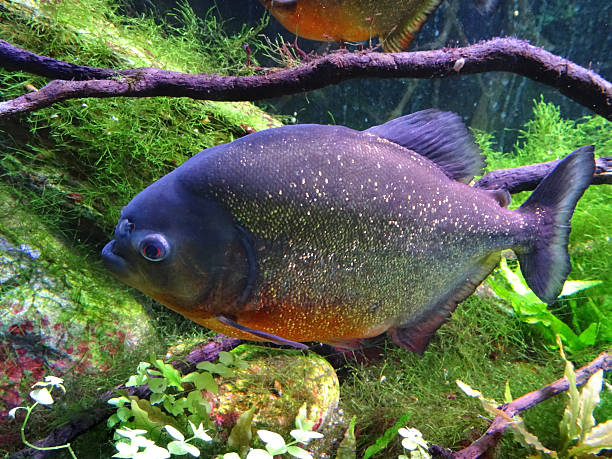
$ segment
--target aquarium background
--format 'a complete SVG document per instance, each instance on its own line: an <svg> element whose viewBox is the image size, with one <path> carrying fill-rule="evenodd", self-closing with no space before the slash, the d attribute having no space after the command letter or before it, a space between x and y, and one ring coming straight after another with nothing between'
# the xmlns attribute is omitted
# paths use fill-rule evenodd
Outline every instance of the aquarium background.
<svg viewBox="0 0 612 459"><path fill-rule="evenodd" d="M298 123L341 124L360 130L399 116L423 109L434 107L459 113L471 127L494 133L501 150L509 150L517 139L518 127L530 118L534 99L543 95L546 100L560 106L563 116L574 119L590 113L588 109L563 96L554 89L516 74L494 72L481 74L429 80L403 79L357 79L305 94L285 96L257 103L271 112L286 115L295 114ZM496 9L488 14L480 14L471 0L445 0L426 22L408 50L412 51L465 46L488 38L509 36L523 39L596 72L609 80L612 75L612 2L604 0L586 2L578 0L500 0ZM239 31L244 24L255 25L265 13L265 8L256 0L195 0L188 3L201 18L213 14L223 21L224 29L231 33ZM149 1L135 0L132 13L155 10L164 11L177 6L175 1ZM338 49L338 45L297 38L298 47L307 52L314 51L319 54ZM281 26L274 18L270 18L269 25L261 32L272 39L280 34L286 42L294 43L296 37ZM271 63L260 55L260 63L267 66ZM348 45L349 50L360 47Z"/></svg>
<svg viewBox="0 0 612 459"><path fill-rule="evenodd" d="M63 375L68 392L54 408L37 411L28 427L29 439L39 438L94 403L101 391L126 381L142 360L180 355L214 335L110 277L99 261L99 252L111 236L120 210L135 194L204 148L231 141L250 132L288 123L338 123L361 129L413 111L434 106L460 113L472 128L492 170L552 160L586 144L595 144L597 156L612 155L611 123L545 86L512 74L494 73L435 80L354 80L318 91L250 103L203 102L184 98L143 98L75 99L0 122L0 454L22 448L18 423L5 421L9 409L27 401L31 386L46 374ZM555 346L554 332L562 331L569 357L580 367L612 345L612 258L610 186L592 186L581 200L572 221L572 279L603 282L560 300L549 308L540 303L514 304L512 295L497 298L491 291L510 288L506 272L497 270L474 296L462 303L448 323L440 329L424 357L390 345L368 362L353 361L341 371L341 402L347 419L356 415L357 447L361 453L399 419L421 430L428 441L458 449L474 441L489 425L478 401L463 396L453 382L459 378L489 397L503 400L507 382L514 397L539 388L562 376L564 364ZM249 44L259 65L278 65L260 46L264 34L274 43L280 33L288 44L296 39L271 18L265 29L255 32L265 12L257 0L232 0L190 3L203 22L197 23L183 3L139 2L128 4L106 0L0 0L0 38L39 54L88 65L119 68L152 66L194 73L252 74L242 44ZM463 45L495 36L515 35L610 77L610 2L503 2L491 16L481 16L469 1L445 1L416 38L411 50ZM558 447L558 425L564 409L564 396L558 396L526 412L526 425L550 448ZM26 73L0 71L0 94L3 101L43 86L48 80ZM79 457L109 457L115 452L109 430L103 425L77 442ZM524 457L529 453L507 434L500 448L500 457ZM599 423L612 418L612 392L604 392L594 416ZM302 50L323 53L338 46L297 39ZM398 437L377 457L395 457L402 451ZM509 270L516 270L516 261L509 258ZM516 207L525 194L512 197Z"/></svg>

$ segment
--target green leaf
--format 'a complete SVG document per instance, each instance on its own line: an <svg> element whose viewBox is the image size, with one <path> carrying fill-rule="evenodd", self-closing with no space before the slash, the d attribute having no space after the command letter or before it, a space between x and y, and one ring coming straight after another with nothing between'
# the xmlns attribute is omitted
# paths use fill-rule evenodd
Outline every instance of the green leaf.
<svg viewBox="0 0 612 459"><path fill-rule="evenodd" d="M170 441L167 446L169 452L174 455L182 455L189 454L195 457L199 457L200 453L199 449L193 445L183 441Z"/></svg>
<svg viewBox="0 0 612 459"><path fill-rule="evenodd" d="M116 415L120 421L125 422L127 422L132 415L132 412L130 408L125 407L121 407L117 409Z"/></svg>
<svg viewBox="0 0 612 459"><path fill-rule="evenodd" d="M260 438L266 445L266 449L269 453L273 455L280 454L284 454L286 451L286 445L285 441L282 436L277 433L270 431L261 429L256 432Z"/></svg>
<svg viewBox="0 0 612 459"><path fill-rule="evenodd" d="M218 374L223 377L230 377L234 374L233 370L229 368L225 365L221 363L201 362L195 366L199 369L210 372L210 373L214 373Z"/></svg>
<svg viewBox="0 0 612 459"><path fill-rule="evenodd" d="M313 459L313 456L307 451L297 446L288 446L287 449L287 453L294 457L301 459Z"/></svg>
<svg viewBox="0 0 612 459"><path fill-rule="evenodd" d="M121 421L120 420L116 413L112 415L107 419L107 427L110 428L111 428Z"/></svg>
<svg viewBox="0 0 612 459"><path fill-rule="evenodd" d="M179 430L174 427L170 425L165 425L164 428L172 438L181 442L185 440L184 436Z"/></svg>
<svg viewBox="0 0 612 459"><path fill-rule="evenodd" d="M199 425L196 429L195 425L190 421L188 421L194 437L199 439L203 441L212 441L212 437L209 436L201 423Z"/></svg>
<svg viewBox="0 0 612 459"><path fill-rule="evenodd" d="M237 449L248 448L251 443L252 437L252 422L256 406L253 406L247 411L241 414L232 429L227 441L228 447L232 449Z"/></svg>
<svg viewBox="0 0 612 459"><path fill-rule="evenodd" d="M598 285L602 284L602 281L598 280L592 281L575 280L571 281L566 281L561 292L560 296L568 296L573 294L579 291Z"/></svg>
<svg viewBox="0 0 612 459"><path fill-rule="evenodd" d="M153 406L154 405L161 403L163 400L164 402L165 394L163 393L153 393L149 398L149 400Z"/></svg>
<svg viewBox="0 0 612 459"><path fill-rule="evenodd" d="M385 449L394 438L396 437L398 430L406 424L410 416L409 412L403 415L394 425L386 430L383 435L376 440L374 444L369 446L366 450L364 454L364 459L368 459L377 453Z"/></svg>
<svg viewBox="0 0 612 459"><path fill-rule="evenodd" d="M181 391L183 388L181 382L181 375L179 371L174 368L171 364L168 364L159 359L155 361L155 366L161 371L163 376L168 380L168 384L177 388Z"/></svg>
<svg viewBox="0 0 612 459"><path fill-rule="evenodd" d="M174 423L174 419L163 413L158 406L152 406L148 400L140 399L131 401L131 406L134 417L133 423L135 427L140 427L147 430L160 429L165 425Z"/></svg>
<svg viewBox="0 0 612 459"><path fill-rule="evenodd" d="M219 354L218 358L219 362L227 366L232 364L234 360L234 355L229 352L223 351L222 350Z"/></svg>
<svg viewBox="0 0 612 459"><path fill-rule="evenodd" d="M194 384L199 391L203 389L216 394L218 391L218 385L211 374L205 370L204 372L193 372L183 378L183 381L190 382Z"/></svg>
<svg viewBox="0 0 612 459"><path fill-rule="evenodd" d="M594 409L600 404L600 394L603 384L603 370L599 369L596 373L591 376L581 391L579 416L578 418L581 430L580 438L580 442L583 441L587 433L589 433L595 424L595 420L593 414Z"/></svg>
<svg viewBox="0 0 612 459"><path fill-rule="evenodd" d="M508 424L508 429L512 431L515 435L519 442L526 446L534 447L537 451L549 455L552 457L557 458L558 456L556 452L548 449L541 443L537 436L531 433L524 427L524 423L522 419L515 416L515 420L518 418L518 421L512 422Z"/></svg>
<svg viewBox="0 0 612 459"><path fill-rule="evenodd" d="M585 347L594 345L598 334L599 328L599 323L591 323L586 330L585 330L578 336L578 340L581 344L581 345Z"/></svg>
<svg viewBox="0 0 612 459"><path fill-rule="evenodd" d="M566 362L564 373L564 377L568 380L568 389L567 393L568 399L561 422L559 427L562 441L561 452L565 451L570 443L572 441L578 438L581 432L578 421L580 406L580 395L576 386L576 379L574 367L572 363L566 359L559 337L556 338L560 347L561 356Z"/></svg>
<svg viewBox="0 0 612 459"><path fill-rule="evenodd" d="M107 401L108 404L119 407L125 405L126 403L130 403L130 401L127 397L123 396L119 396L121 397L112 398Z"/></svg>
<svg viewBox="0 0 612 459"><path fill-rule="evenodd" d="M612 449L612 420L609 420L604 423L596 425L585 437L583 441L580 445L570 449L569 454L573 455L586 454L597 454L604 449Z"/></svg>
<svg viewBox="0 0 612 459"><path fill-rule="evenodd" d="M336 455L336 459L356 459L356 443L355 430L356 416L353 416L350 421L349 425L339 446Z"/></svg>
<svg viewBox="0 0 612 459"><path fill-rule="evenodd" d="M164 392L168 386L168 380L164 378L148 378L147 383L151 391L155 394L155 393L160 394Z"/></svg>
<svg viewBox="0 0 612 459"><path fill-rule="evenodd" d="M46 387L42 387L44 388L34 390L30 392L30 397L38 403L45 405L50 405L54 403L54 401L49 391Z"/></svg>
<svg viewBox="0 0 612 459"><path fill-rule="evenodd" d="M510 389L509 380L506 381L506 382L504 394L504 401L505 403L509 403L513 401L513 398Z"/></svg>
<svg viewBox="0 0 612 459"><path fill-rule="evenodd" d="M149 376L141 374L137 374L139 375L131 375L125 385L127 387L133 387L140 386L145 384Z"/></svg>
<svg viewBox="0 0 612 459"><path fill-rule="evenodd" d="M295 429L290 432L290 434L297 442L302 443L308 443L310 440L323 438L323 434L318 432L301 430L299 429Z"/></svg>

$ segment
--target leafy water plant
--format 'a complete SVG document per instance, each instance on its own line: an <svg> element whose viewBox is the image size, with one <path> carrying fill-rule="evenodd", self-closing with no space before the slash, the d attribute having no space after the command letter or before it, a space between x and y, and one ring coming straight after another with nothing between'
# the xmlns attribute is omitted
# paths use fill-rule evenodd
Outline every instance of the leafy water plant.
<svg viewBox="0 0 612 459"><path fill-rule="evenodd" d="M512 269L508 266L507 259L502 257L498 273L502 275L489 276L487 283L498 296L510 304L513 310L506 310L515 314L518 319L526 323L534 324L542 334L551 344L555 343L555 335L559 335L570 352L581 350L586 347L594 345L600 333L600 328L612 326L608 321L590 323L586 329L575 332L572 328L548 310L548 305L540 300L528 287L519 267ZM566 282L561 293L560 297L568 297L585 289L601 284L601 281L590 281L575 280Z"/></svg>
<svg viewBox="0 0 612 459"><path fill-rule="evenodd" d="M46 376L43 381L35 383L33 387L40 387L30 392L30 397L34 400L35 404L28 406L19 406L14 408L9 411L9 416L15 418L17 411L21 409L26 410L26 414L23 421L20 429L22 442L27 446L36 450L43 451L49 451L66 449L72 458L76 459L76 455L72 448L70 443L49 447L43 447L32 444L25 438L25 429L31 414L38 405L50 406L55 402L51 393L54 389L61 389L64 394L66 392L62 378L51 376Z"/></svg>
<svg viewBox="0 0 612 459"><path fill-rule="evenodd" d="M499 408L500 404L493 399L484 397L481 392L458 380L456 382L460 389L468 396L478 398L486 411L494 416L501 416L509 422L508 429L514 433L517 440L526 446L536 450L538 455L533 457L573 458L578 457L594 457L603 450L612 449L612 418L597 425L593 412L600 402L600 395L603 385L603 369L599 370L591 376L580 392L576 384L576 374L573 364L566 358L560 336L557 335L557 341L562 358L565 362L564 376L569 381L569 389L566 393L568 399L559 427L560 446L558 451L551 450L544 445L537 436L527 430L521 417L517 415L511 418ZM512 396L507 382L504 400L507 404L512 401Z"/></svg>

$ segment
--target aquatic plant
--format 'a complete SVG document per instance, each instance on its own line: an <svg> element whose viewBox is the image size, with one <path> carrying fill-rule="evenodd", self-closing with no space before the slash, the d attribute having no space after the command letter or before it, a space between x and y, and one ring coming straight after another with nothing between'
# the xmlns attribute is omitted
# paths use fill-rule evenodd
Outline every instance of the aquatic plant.
<svg viewBox="0 0 612 459"><path fill-rule="evenodd" d="M560 336L570 352L575 352L594 345L600 336L608 334L608 328L612 326L609 321L600 320L590 323L586 329L577 332L547 309L547 304L542 302L529 288L518 266L514 269L509 268L506 258L502 258L498 272L501 276L490 276L486 282L498 296L510 304L513 312L521 321L539 326L539 330L551 344L555 344L555 335ZM602 281L566 281L559 298L569 297L588 288L600 285ZM593 303L592 307L598 309Z"/></svg>
<svg viewBox="0 0 612 459"><path fill-rule="evenodd" d="M599 369L588 380L580 392L576 384L576 373L573 365L565 356L561 339L557 334L557 341L561 356L565 363L564 375L569 383L569 389L566 393L567 401L562 419L559 423L559 435L560 445L558 451L550 450L542 443L538 437L526 429L522 418L518 415L510 417L499 409L500 404L493 399L484 397L481 392L458 380L456 382L460 389L468 396L478 398L486 411L494 416L501 416L507 418L509 430L513 432L518 440L526 446L537 451L539 457L556 457L566 458L595 456L603 450L612 449L612 419L602 423L597 424L593 413L601 401L600 394L603 387L603 370ZM503 401L509 404L512 400L512 396L507 382Z"/></svg>
<svg viewBox="0 0 612 459"><path fill-rule="evenodd" d="M179 98L157 99L88 99L66 102L23 118L20 124L0 129L0 145L5 152L0 161L0 173L26 194L30 206L44 213L48 223L75 239L100 238L100 228L112 229L122 203L153 181L164 175L201 149L232 140L252 129L257 130L281 124L251 104L202 101ZM116 3L110 0L96 0L85 5L66 1L36 4L37 11L1 10L4 21L0 21L0 37L32 50L72 62L102 67L147 66L193 72L248 74L254 71L247 63L242 45L248 43L253 50L251 60L255 59L259 41L256 37L265 22L228 37L213 12L199 19L185 3L164 18L146 16L131 18L121 14ZM43 86L46 79L21 72L4 72L0 77L3 97L12 97ZM35 184L27 178L39 177Z"/></svg>
<svg viewBox="0 0 612 459"><path fill-rule="evenodd" d="M17 410L25 410L26 414L22 422L20 430L22 442L27 446L38 451L53 451L66 449L72 458L76 459L75 453L70 443L48 447L37 446L26 440L25 431L27 424L34 409L39 405L50 406L55 401L51 393L54 389L60 389L64 394L66 390L63 384L63 379L52 376L46 376L43 381L40 381L34 384L33 387L39 387L30 392L30 397L36 402L32 405L26 406L19 406L14 408L9 411L9 416L15 419Z"/></svg>

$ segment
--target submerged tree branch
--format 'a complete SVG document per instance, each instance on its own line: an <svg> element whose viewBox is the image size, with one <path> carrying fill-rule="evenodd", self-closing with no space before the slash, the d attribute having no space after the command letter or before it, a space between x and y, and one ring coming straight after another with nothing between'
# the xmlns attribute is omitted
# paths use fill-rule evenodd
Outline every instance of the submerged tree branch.
<svg viewBox="0 0 612 459"><path fill-rule="evenodd" d="M10 70L21 70L56 79L39 90L8 101L0 102L0 118L43 108L63 100L86 97L141 97L164 96L227 101L257 100L313 90L356 78L445 78L458 75L498 71L512 72L553 87L563 94L607 119L612 119L612 84L597 74L568 60L514 38L497 38L465 47L426 51L395 53L360 52L354 53L333 53L302 64L296 68L271 71L258 75L240 77L183 73L152 68L117 70L80 66L37 55L0 40L0 66Z"/></svg>
<svg viewBox="0 0 612 459"><path fill-rule="evenodd" d="M534 190L542 179L561 161L559 160L507 169L502 169L489 172L485 175L473 185L476 188L491 190L500 189L504 189L513 194L525 191ZM606 184L612 184L612 156L595 158L595 170L591 184L593 185Z"/></svg>
<svg viewBox="0 0 612 459"><path fill-rule="evenodd" d="M483 436L466 448L454 453L438 446L433 447L431 452L438 457L457 459L475 459L481 457L491 448L495 446L500 439L508 425L508 421L501 416L497 416ZM569 384L566 378L562 378L538 390L529 393L501 407L502 411L510 418L558 394L568 390ZM591 376L601 369L605 371L612 371L612 351L608 350L602 353L593 361L576 372L576 385L580 386L585 384Z"/></svg>

